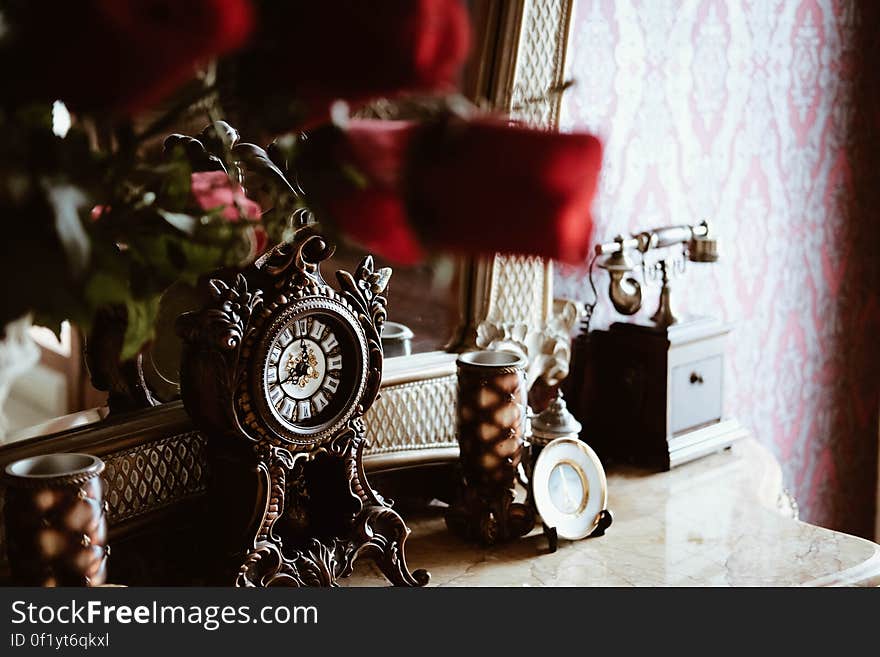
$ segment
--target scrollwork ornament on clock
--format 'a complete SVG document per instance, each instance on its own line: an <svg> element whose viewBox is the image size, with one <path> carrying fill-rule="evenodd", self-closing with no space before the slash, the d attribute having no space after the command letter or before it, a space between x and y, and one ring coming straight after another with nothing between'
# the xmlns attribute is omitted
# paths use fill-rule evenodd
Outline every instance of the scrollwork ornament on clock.
<svg viewBox="0 0 880 657"><path fill-rule="evenodd" d="M217 534L236 570L229 575L237 586L328 586L351 574L356 559L368 555L394 585L421 586L430 578L425 570L408 571L404 548L409 531L400 515L368 483L362 462L366 439L363 415L377 397L381 381L383 358L380 335L386 316L385 290L392 271L375 268L372 257L366 256L354 272L337 271L338 291L324 282L319 265L334 253L323 237L303 229L292 244L280 244L232 280L217 278L208 283L210 300L201 310L183 315L177 325L184 342L180 389L186 408L209 440L213 480L211 504L218 513L217 526L233 527Z"/></svg>

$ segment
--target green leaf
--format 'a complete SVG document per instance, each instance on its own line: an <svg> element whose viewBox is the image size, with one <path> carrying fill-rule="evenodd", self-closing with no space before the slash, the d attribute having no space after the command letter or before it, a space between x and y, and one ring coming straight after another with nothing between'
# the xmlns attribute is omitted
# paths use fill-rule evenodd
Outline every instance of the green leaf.
<svg viewBox="0 0 880 657"><path fill-rule="evenodd" d="M227 264L224 260L224 249L218 246L183 242L179 242L175 245L179 248L179 252L185 260L187 266L179 271L180 279L189 284L195 284L201 274L211 271L222 265Z"/></svg>
<svg viewBox="0 0 880 657"><path fill-rule="evenodd" d="M86 284L84 293L87 303L93 308L124 303L131 294L126 280L110 272L101 270L92 274Z"/></svg>
<svg viewBox="0 0 880 657"><path fill-rule="evenodd" d="M191 169L181 149L174 152L170 161L154 167L152 175L159 177L160 196L162 204L166 207L177 209L185 209L190 201Z"/></svg>
<svg viewBox="0 0 880 657"><path fill-rule="evenodd" d="M131 299L126 302L127 314L127 323L120 359L124 361L135 357L147 341L153 339L156 319L158 312L161 295L156 295L143 300Z"/></svg>

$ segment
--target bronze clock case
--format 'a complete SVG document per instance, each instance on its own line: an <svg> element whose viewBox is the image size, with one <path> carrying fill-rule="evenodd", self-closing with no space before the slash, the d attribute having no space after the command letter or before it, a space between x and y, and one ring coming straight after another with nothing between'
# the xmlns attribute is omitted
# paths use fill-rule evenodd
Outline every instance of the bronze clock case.
<svg viewBox="0 0 880 657"><path fill-rule="evenodd" d="M376 399L381 381L383 358L380 336L386 315L384 292L392 271L376 268L368 255L352 273L337 271L338 292L325 283L318 266L334 252L322 237L302 228L293 244L280 244L246 271L209 280L210 298L201 310L180 316L177 329L184 342L181 370L181 394L188 413L208 438L211 472L209 492L213 531L222 573L237 586L330 586L351 573L356 559L368 555L395 586L424 586L430 577L425 570L408 571L404 549L409 530L401 517L367 481L362 462L366 439L363 415ZM283 422L269 407L265 391L268 355L276 338L292 320L316 316L334 327L341 361L336 405L313 422Z"/></svg>

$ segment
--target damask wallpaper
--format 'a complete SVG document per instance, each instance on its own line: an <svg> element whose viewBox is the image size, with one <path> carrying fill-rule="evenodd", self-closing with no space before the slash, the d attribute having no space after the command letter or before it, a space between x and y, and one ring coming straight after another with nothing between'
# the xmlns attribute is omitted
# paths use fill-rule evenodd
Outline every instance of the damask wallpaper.
<svg viewBox="0 0 880 657"><path fill-rule="evenodd" d="M562 98L561 129L587 128L604 136L605 152L600 192L594 207L597 240L638 229L709 219L717 230L724 259L716 265L691 265L673 292L680 308L691 313L714 315L734 324L726 374L726 408L776 453L805 520L867 536L873 535L880 386L880 314L878 260L880 240L877 98L879 53L874 42L880 25L874 4L850 0L575 0L567 56L567 77L576 83ZM584 269L559 266L555 283L555 295L590 300ZM602 287L608 281L602 277L595 323L601 325L616 319ZM656 288L646 305L655 306Z"/></svg>

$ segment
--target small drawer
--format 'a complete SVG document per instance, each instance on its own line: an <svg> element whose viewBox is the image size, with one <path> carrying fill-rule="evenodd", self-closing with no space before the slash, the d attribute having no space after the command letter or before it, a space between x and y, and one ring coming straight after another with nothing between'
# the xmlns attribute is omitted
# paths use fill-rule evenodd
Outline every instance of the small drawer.
<svg viewBox="0 0 880 657"><path fill-rule="evenodd" d="M722 396L723 358L721 354L707 358L680 365L672 369L670 397L670 432L674 434L721 419L722 415Z"/></svg>

